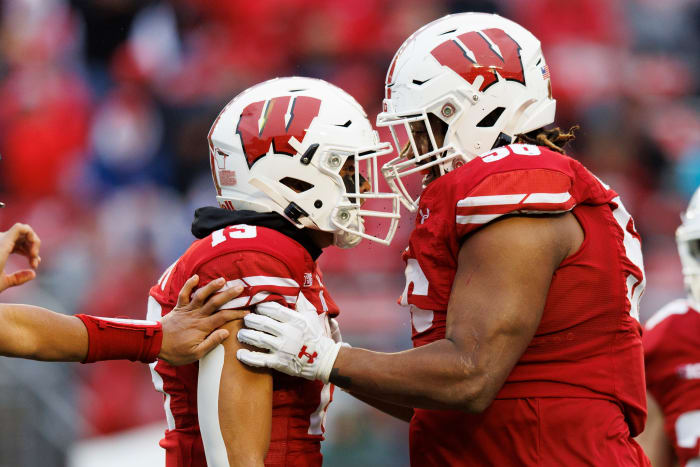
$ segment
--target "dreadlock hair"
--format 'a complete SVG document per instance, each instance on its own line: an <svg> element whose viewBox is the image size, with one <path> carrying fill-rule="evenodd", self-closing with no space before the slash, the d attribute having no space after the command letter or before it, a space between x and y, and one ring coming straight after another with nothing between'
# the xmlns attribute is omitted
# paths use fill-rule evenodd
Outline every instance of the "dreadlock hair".
<svg viewBox="0 0 700 467"><path fill-rule="evenodd" d="M573 125L566 133L558 127L548 129L542 128L526 133L516 135L516 143L522 143L531 144L548 147L554 151L565 154L564 146L575 138L575 131L579 130L579 125Z"/></svg>

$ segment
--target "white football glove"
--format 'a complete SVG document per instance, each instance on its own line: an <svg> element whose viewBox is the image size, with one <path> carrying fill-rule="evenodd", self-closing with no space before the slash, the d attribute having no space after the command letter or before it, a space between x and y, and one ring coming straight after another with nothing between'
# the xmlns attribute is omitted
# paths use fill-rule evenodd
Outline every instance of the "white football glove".
<svg viewBox="0 0 700 467"><path fill-rule="evenodd" d="M274 302L267 302L256 306L256 312L244 316L245 325L251 329L240 329L237 335L240 342L263 349L267 349L269 353L241 349L237 350L237 358L246 365L271 368L289 375L327 383L341 344L326 336L324 324L317 316L289 309Z"/></svg>

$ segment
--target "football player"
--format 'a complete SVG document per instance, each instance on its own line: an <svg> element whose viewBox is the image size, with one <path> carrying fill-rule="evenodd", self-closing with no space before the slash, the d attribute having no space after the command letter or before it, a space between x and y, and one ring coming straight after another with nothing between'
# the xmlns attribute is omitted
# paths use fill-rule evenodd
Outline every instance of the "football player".
<svg viewBox="0 0 700 467"><path fill-rule="evenodd" d="M685 466L700 465L700 357L700 304L700 189L695 192L682 219L682 225L677 229L676 237L687 294L686 298L673 301L662 308L645 323L643 338L646 372L648 419L646 428L639 440L654 466L663 467L677 465Z"/></svg>
<svg viewBox="0 0 700 467"><path fill-rule="evenodd" d="M244 285L243 295L228 303L227 308L248 309L260 303L276 303L296 308L314 321L324 336L332 337L332 318L340 312L325 287L316 260L324 247L335 245L342 248L354 247L364 237L387 245L393 236L398 222L400 203L396 194L378 193L378 157L391 152L390 143L381 144L362 108L349 94L321 80L291 77L271 80L250 88L233 99L217 117L208 135L211 169L220 208L202 208L196 211L192 231L198 239L150 290L148 318L154 320L169 313L186 278L197 273L205 284L216 277L225 277L228 287ZM208 466L257 465L280 466L320 466L324 418L333 393L331 385L245 367L234 355L241 346L236 339L228 339L197 364L174 368L162 360L152 366L155 387L164 393L168 429L160 445L166 449L166 465ZM365 231L365 220L374 217L383 222L384 231ZM243 325L239 320L225 327L233 332ZM296 349L313 361L319 355ZM371 203L387 206L374 211L368 208Z"/></svg>
<svg viewBox="0 0 700 467"><path fill-rule="evenodd" d="M563 145L573 136L557 128L545 129L556 116L549 72L538 40L520 25L496 15L466 13L447 16L422 27L401 46L390 65L386 82L386 98L376 123L390 128L402 153L383 168L386 179L410 209L417 211L415 227L403 256L406 263L406 287L399 301L411 311L413 350L390 354L342 346L314 329L315 323L276 304L265 304L244 319L248 328L238 331L239 341L269 350L268 354L240 349L237 357L246 363L331 382L368 400L409 408L392 412L410 419L410 457L413 466L474 465L643 465L649 462L633 437L641 433L646 415L643 358L638 303L645 286L640 238L618 195L578 162L564 155ZM411 190L410 177L423 176L423 189L419 199Z"/></svg>
<svg viewBox="0 0 700 467"><path fill-rule="evenodd" d="M173 365L182 365L198 359L228 337L228 331L217 328L234 319L240 319L245 313L233 310L223 310L217 313L220 306L236 297L243 288L233 288L211 297L216 292L224 286L225 280L213 281L196 292L190 302L191 293L199 280L196 276L186 281L178 297L178 305L175 311L159 322L104 318L87 315L68 316L35 306L16 304L0 304L0 355L11 357L50 361L78 361L86 363L105 360L122 359L136 360L148 363L154 361L157 356ZM0 292L10 287L23 284L33 279L40 262L40 239L29 225L17 223L7 231L0 233ZM9 274L5 272L5 263L12 252L26 257L31 268Z"/></svg>

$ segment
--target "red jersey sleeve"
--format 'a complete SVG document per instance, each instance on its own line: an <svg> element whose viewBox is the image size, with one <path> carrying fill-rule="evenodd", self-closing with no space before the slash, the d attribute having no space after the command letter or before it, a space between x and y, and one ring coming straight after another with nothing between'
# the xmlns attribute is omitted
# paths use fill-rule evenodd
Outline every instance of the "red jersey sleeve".
<svg viewBox="0 0 700 467"><path fill-rule="evenodd" d="M227 303L226 308L247 308L266 301L276 301L293 309L307 274L311 277L314 263L302 246L282 234L268 228L242 225L234 225L214 232L208 237L195 241L175 264L166 270L156 285L151 288L150 295L163 306L163 314L167 313L176 303L179 293L185 282L194 274L199 274L199 288L220 277L227 280L226 288L242 285L244 289L240 296Z"/></svg>
<svg viewBox="0 0 700 467"><path fill-rule="evenodd" d="M454 203L456 231L459 238L466 236L488 223L502 216L512 214L544 214L565 212L574 208L577 204L573 188L575 177L568 158L534 146L524 145L512 145L496 149L492 155L486 155L470 167L469 173L461 173L452 197ZM528 147L528 154L519 153L521 147Z"/></svg>
<svg viewBox="0 0 700 467"><path fill-rule="evenodd" d="M244 289L240 296L227 303L221 308L247 308L257 304L269 301L275 301L285 306L294 307L300 288L300 284L292 278L292 273L284 263L275 257L259 251L234 251L213 258L199 266L195 272L200 276L200 287L220 277L226 278L227 283L224 289L242 285Z"/></svg>

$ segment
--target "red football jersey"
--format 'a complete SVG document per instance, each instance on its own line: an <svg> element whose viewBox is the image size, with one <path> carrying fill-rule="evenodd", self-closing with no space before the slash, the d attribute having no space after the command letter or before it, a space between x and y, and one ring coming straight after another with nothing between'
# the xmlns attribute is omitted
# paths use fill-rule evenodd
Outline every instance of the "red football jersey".
<svg viewBox="0 0 700 467"><path fill-rule="evenodd" d="M497 396L496 401L529 398L583 398L604 400L609 419L618 421L620 444L627 450L626 439L642 431L646 415L641 327L638 321L638 303L645 286L640 240L631 217L616 194L575 160L542 147L516 144L496 149L433 181L422 193L413 233L403 257L406 263L406 287L399 303L410 306L414 346L419 346L444 338L448 302L458 262L458 254L463 238L503 215L573 212L585 232L585 239L578 251L563 261L554 274L540 324L532 340ZM472 436L472 442L465 442L464 432L469 424L478 423L483 433L499 432L505 420L523 424L515 431L525 437L546 429L565 431L558 424L571 423L591 438L590 445L612 435L587 429L575 412L563 416L554 408L543 410L533 419L526 408L514 414L508 404L494 403L486 413L476 418L454 412L418 410L412 422L411 455L416 465L459 462L463 465L475 465L490 458L485 443ZM612 459L625 463L621 458L599 452L590 454L593 464ZM512 464L528 464L527 454L508 450ZM450 444L444 455L427 460L422 453ZM565 462L567 457L556 457L550 452L551 457L536 457L546 464ZM586 446L583 433L578 433L581 445ZM449 440L456 437L461 441L453 445Z"/></svg>
<svg viewBox="0 0 700 467"><path fill-rule="evenodd" d="M665 430L682 467L692 459L700 460L700 378L700 313L686 300L676 300L663 307L646 322L643 337L645 358L647 389L660 405L663 413Z"/></svg>
<svg viewBox="0 0 700 467"><path fill-rule="evenodd" d="M178 261L166 271L150 291L149 304L149 319L156 319L170 312L177 302L177 296L185 281L195 273L200 277L200 287L219 277L225 277L228 288L241 284L245 287L241 295L224 306L226 308L247 308L266 301L274 301L292 308L303 295L315 308L322 320L338 314L338 308L322 284L322 276L314 260L300 244L283 234L269 228L240 224L217 230L207 237L194 242ZM332 386L275 373L273 379L273 407L271 440L265 463L269 466L321 466L320 443L323 438L325 414L332 397ZM166 467L205 467L207 463L200 433L197 405L198 363L173 368L161 360L151 365L154 386L165 395L165 407L168 429L160 444L166 451Z"/></svg>

